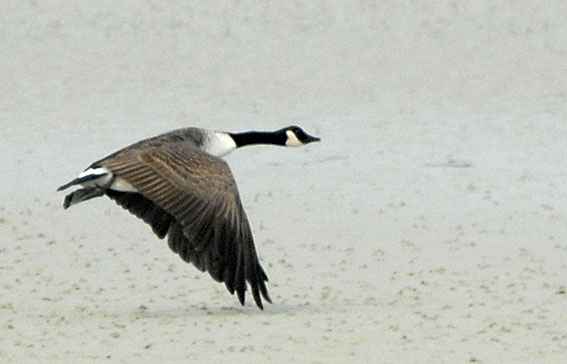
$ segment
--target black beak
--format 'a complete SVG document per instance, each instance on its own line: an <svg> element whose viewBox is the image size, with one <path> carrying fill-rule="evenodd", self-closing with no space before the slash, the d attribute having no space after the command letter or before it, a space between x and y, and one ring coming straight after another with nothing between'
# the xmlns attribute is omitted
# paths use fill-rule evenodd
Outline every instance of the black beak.
<svg viewBox="0 0 567 364"><path fill-rule="evenodd" d="M307 138L306 137L305 144L307 144L313 142L317 142L321 140L320 138L306 134Z"/></svg>

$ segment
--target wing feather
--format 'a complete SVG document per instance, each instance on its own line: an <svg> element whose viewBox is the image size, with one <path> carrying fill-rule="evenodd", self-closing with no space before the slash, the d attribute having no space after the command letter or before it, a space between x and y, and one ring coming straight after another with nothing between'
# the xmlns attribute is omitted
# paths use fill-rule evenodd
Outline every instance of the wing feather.
<svg viewBox="0 0 567 364"><path fill-rule="evenodd" d="M265 283L268 279L258 260L250 227L239 196L235 181L228 166L223 160L196 149L173 145L167 148L158 146L139 149L130 149L99 162L103 166L133 186L140 193L121 193L109 190L109 196L139 217L152 226L155 233L161 238L165 237L164 229L167 229L168 246L185 261L192 264L201 271L208 271L212 278L224 283L231 294L237 293L238 300L244 305L247 282L250 286L254 300L258 307L263 308L262 297L271 303ZM153 209L147 201L156 205ZM132 198L126 195L140 195ZM135 202L129 205L130 200Z"/></svg>

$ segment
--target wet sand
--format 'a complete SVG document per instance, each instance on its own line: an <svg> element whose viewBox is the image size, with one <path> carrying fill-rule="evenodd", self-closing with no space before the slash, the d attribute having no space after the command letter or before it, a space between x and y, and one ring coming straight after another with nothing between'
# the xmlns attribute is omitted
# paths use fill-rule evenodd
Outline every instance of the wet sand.
<svg viewBox="0 0 567 364"><path fill-rule="evenodd" d="M567 354L567 39L567 26L559 1L532 8L531 2L461 2L421 5L410 2L373 6L366 3L317 2L289 4L180 5L176 2L145 2L134 9L109 2L75 5L60 1L10 4L0 15L0 124L2 128L0 163L4 184L0 194L0 362L123 362L422 363L563 363ZM144 224L105 198L62 210L63 194L54 192L94 160L139 139L179 127L194 126L223 130L274 129L297 123L323 141L300 149L253 147L228 155L253 230L260 258L270 278L269 289L274 302L261 312L249 301L244 308L222 286L179 259Z"/></svg>

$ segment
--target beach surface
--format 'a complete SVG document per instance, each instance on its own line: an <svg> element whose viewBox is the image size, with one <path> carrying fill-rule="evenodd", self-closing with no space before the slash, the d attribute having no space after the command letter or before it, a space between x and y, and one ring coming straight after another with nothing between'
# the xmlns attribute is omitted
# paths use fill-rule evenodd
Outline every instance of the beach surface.
<svg viewBox="0 0 567 364"><path fill-rule="evenodd" d="M0 363L125 363L160 362L229 363L565 363L567 354L567 17L563 1L404 1L214 2L141 1L134 4L110 2L6 1L0 9L0 167L3 183L0 192ZM269 276L269 288L273 303L260 312L249 297L244 307L217 282L183 262L140 221L105 197L62 210L63 194L55 191L94 161L140 139L185 126L231 131L272 130L295 123L323 140L303 148L250 147L227 156L254 233L258 254Z"/></svg>

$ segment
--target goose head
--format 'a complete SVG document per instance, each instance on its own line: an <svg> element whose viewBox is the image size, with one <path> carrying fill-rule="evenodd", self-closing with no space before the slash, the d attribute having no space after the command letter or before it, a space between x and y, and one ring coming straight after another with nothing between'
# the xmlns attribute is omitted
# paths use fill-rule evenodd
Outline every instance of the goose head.
<svg viewBox="0 0 567 364"><path fill-rule="evenodd" d="M311 143L320 141L321 139L317 137L308 134L301 128L297 126L289 126L279 130L275 133L282 136L284 141L284 146L299 146Z"/></svg>

